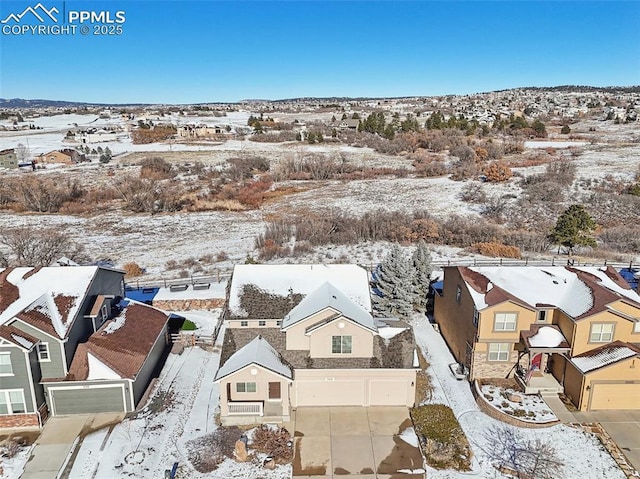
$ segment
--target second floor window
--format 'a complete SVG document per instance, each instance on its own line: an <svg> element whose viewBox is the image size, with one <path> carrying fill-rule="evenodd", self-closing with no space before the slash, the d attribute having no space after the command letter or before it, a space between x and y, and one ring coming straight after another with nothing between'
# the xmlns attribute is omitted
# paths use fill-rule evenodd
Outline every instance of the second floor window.
<svg viewBox="0 0 640 479"><path fill-rule="evenodd" d="M260 321L259 322L259 326L263 327L266 326L266 321L262 320Z"/></svg>
<svg viewBox="0 0 640 479"><path fill-rule="evenodd" d="M50 360L50 356L48 343L44 342L42 342L37 345L38 358L40 362L49 362Z"/></svg>
<svg viewBox="0 0 640 479"><path fill-rule="evenodd" d="M591 326L590 338L590 342L602 342L604 343L613 341L614 324L608 324L596 323Z"/></svg>
<svg viewBox="0 0 640 479"><path fill-rule="evenodd" d="M1 353L0 356L0 375L13 375L13 372L10 353Z"/></svg>
<svg viewBox="0 0 640 479"><path fill-rule="evenodd" d="M332 353L337 354L350 354L352 351L352 336L332 336Z"/></svg>
<svg viewBox="0 0 640 479"><path fill-rule="evenodd" d="M494 331L515 331L516 329L517 313L495 313Z"/></svg>
<svg viewBox="0 0 640 479"><path fill-rule="evenodd" d="M248 327L248 321L241 321L240 324L241 327Z"/></svg>

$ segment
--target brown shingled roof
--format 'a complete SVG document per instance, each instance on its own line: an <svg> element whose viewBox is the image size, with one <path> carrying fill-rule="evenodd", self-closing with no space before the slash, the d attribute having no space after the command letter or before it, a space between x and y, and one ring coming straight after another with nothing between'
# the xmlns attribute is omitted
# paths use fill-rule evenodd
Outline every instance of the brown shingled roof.
<svg viewBox="0 0 640 479"><path fill-rule="evenodd" d="M587 272L568 267L567 268L568 270L576 274L581 281L591 290L593 301L592 307L587 311L574 319L581 319L592 315L606 309L606 305L621 299L621 296L601 285L601 279ZM610 271L606 275L613 279Z"/></svg>
<svg viewBox="0 0 640 479"><path fill-rule="evenodd" d="M19 291L18 287L11 283L7 280L7 276L12 272L14 268L6 268L0 272L0 313L6 309L14 302L19 298Z"/></svg>
<svg viewBox="0 0 640 479"><path fill-rule="evenodd" d="M457 267L464 281L477 292L485 295L484 301L489 307L507 301L511 301L525 307L531 308L532 306L505 290L493 284L489 290L488 288L491 281L485 276L466 267Z"/></svg>
<svg viewBox="0 0 640 479"><path fill-rule="evenodd" d="M0 325L0 338L2 338L25 349L32 349L26 347L24 343L21 343L18 338L22 338L27 341L34 345L38 343L40 340L18 329L13 326L7 325Z"/></svg>
<svg viewBox="0 0 640 479"><path fill-rule="evenodd" d="M70 367L66 380L86 380L89 374L88 359L87 354L91 354L123 378L135 379L159 335L163 332L169 317L161 311L149 306L138 303L130 303L119 317L108 321L97 331L92 335L86 343L79 344ZM116 329L115 325L124 319L124 324Z"/></svg>

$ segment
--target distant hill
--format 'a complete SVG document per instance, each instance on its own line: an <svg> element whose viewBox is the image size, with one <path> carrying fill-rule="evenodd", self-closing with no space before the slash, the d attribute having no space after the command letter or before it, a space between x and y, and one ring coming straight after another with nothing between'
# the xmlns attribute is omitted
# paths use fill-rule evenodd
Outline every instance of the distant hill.
<svg viewBox="0 0 640 479"><path fill-rule="evenodd" d="M45 108L50 107L54 108L103 107L141 107L153 105L146 103L121 103L115 104L78 102L59 100L33 99L22 99L18 98L9 99L0 98L0 108ZM245 99L238 102L204 102L190 104L195 105L244 103L269 103L316 102L320 101L334 103L346 101L355 101L430 97L434 95L414 95L412 96L390 97L306 97L273 100L263 99ZM640 93L640 85L630 86L611 86L601 87L574 85L561 85L563 86L540 87L523 87L495 91L502 92L513 90L527 90L540 91L577 92L581 93L598 91L607 92ZM439 96L459 96L451 93L451 95L436 95ZM163 104L167 106L172 104Z"/></svg>
<svg viewBox="0 0 640 479"><path fill-rule="evenodd" d="M146 104L139 103L131 104L118 104L96 103L77 102L60 100L32 99L26 99L16 98L10 99L0 98L0 108L45 108L49 107L54 108L63 108L68 107L72 108L85 107L100 107L137 106L146 106Z"/></svg>

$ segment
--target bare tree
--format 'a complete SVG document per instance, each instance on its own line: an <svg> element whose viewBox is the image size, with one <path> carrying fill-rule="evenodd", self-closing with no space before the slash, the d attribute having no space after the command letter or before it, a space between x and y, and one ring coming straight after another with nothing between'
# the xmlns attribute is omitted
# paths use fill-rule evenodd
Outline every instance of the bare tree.
<svg viewBox="0 0 640 479"><path fill-rule="evenodd" d="M16 156L19 164L20 163L24 162L29 159L29 151L27 147L23 144L19 142L15 149Z"/></svg>
<svg viewBox="0 0 640 479"><path fill-rule="evenodd" d="M56 228L40 229L24 227L5 230L0 233L0 245L8 249L8 254L0 252L0 265L33 266L48 266L61 257L66 256L75 261L81 261L85 259L83 245L74 242L66 232Z"/></svg>
<svg viewBox="0 0 640 479"><path fill-rule="evenodd" d="M484 433L487 444L485 451L494 466L498 469L509 473L520 479L553 479L563 476L564 463L561 461L555 448L540 438L527 438L518 429L505 425L500 426L493 426Z"/></svg>

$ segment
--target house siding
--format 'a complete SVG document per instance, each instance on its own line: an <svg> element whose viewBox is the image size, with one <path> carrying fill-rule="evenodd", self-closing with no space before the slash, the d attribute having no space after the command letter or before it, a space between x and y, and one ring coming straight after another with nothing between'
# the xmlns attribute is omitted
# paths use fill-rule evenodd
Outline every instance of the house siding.
<svg viewBox="0 0 640 479"><path fill-rule="evenodd" d="M0 352L5 353L10 353L13 375L0 376L0 389L5 390L18 389L23 391L24 394L26 413L32 413L36 412L33 406L33 397L31 393L31 388L29 382L29 375L28 370L31 366L28 362L28 357L21 348L10 346L0 346Z"/></svg>
<svg viewBox="0 0 640 479"><path fill-rule="evenodd" d="M326 319L337 313L334 309L326 308L291 326L286 329L286 350L310 350L310 337L305 332L306 328Z"/></svg>
<svg viewBox="0 0 640 479"><path fill-rule="evenodd" d="M69 333L67 342L65 347L66 361L67 368L69 367L77 348L78 343L86 341L93 332L93 323L91 319L87 317L91 310L95 302L98 295L111 295L124 297L123 276L121 272L99 268L96 273L80 306L74 323Z"/></svg>
<svg viewBox="0 0 640 479"><path fill-rule="evenodd" d="M50 336L35 328L19 320L11 324L21 330L38 339L42 342L48 342L50 361L40 362L41 377L47 379L54 379L63 378L66 374L66 369L64 364L65 358L62 352L64 345L63 341ZM36 353L36 362L37 360L37 351Z"/></svg>
<svg viewBox="0 0 640 479"><path fill-rule="evenodd" d="M475 307L471 296L456 267L445 267L445 278L442 296L436 295L434 305L434 317L449 348L457 361L464 364L470 368L471 364L466 355L467 342L473 345L476 340L477 329L473 322ZM460 302L456 302L456 291L459 286L461 290Z"/></svg>
<svg viewBox="0 0 640 479"><path fill-rule="evenodd" d="M470 376L471 380L482 378L505 378L509 373L513 374L513 368L518 360L518 351L513 350L509 352L509 357L507 361L488 361L488 343L477 343L474 349L473 356L473 363ZM510 341L501 341L507 343ZM510 345L513 349L513 344Z"/></svg>
<svg viewBox="0 0 640 479"><path fill-rule="evenodd" d="M149 384L150 380L160 361L163 361L166 357L168 342L167 327L165 326L159 335L144 363L133 382L133 392L135 404L134 407L136 406L144 394Z"/></svg>
<svg viewBox="0 0 640 479"><path fill-rule="evenodd" d="M309 337L310 349L310 358L339 358L352 357L369 358L373 357L373 332L364 329L343 318L339 318L324 326L312 332ZM352 348L351 353L332 353L332 336L351 336L352 340ZM341 323L344 327L340 328Z"/></svg>

